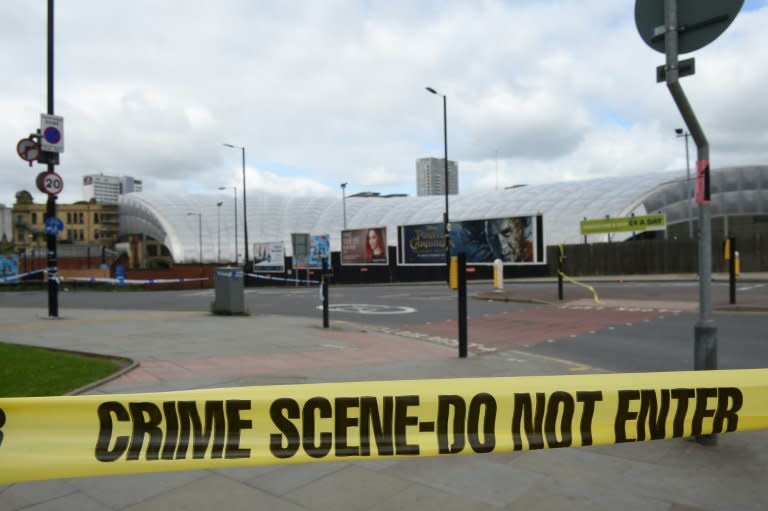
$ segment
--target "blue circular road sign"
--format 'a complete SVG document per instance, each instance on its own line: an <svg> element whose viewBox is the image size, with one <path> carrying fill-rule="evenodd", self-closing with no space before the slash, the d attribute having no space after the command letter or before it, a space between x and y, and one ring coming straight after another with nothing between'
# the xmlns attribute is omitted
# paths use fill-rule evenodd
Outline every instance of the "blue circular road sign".
<svg viewBox="0 0 768 511"><path fill-rule="evenodd" d="M45 129L43 134L45 139L48 143L57 144L61 139L61 133L58 128L52 126L50 126Z"/></svg>

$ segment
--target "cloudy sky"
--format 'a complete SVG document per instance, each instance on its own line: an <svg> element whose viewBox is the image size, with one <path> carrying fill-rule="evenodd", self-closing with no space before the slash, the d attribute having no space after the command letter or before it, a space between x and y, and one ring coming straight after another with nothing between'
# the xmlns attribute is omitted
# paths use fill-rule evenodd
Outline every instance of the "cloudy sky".
<svg viewBox="0 0 768 511"><path fill-rule="evenodd" d="M442 99L424 90L429 85L447 96L449 158L459 161L461 191L490 190L507 186L685 169L685 144L673 132L683 124L665 85L655 83L655 67L665 59L642 42L634 23L634 1L578 0L284 1L68 0L56 2L55 114L64 116L64 151L58 171L66 183L61 202L81 200L83 174L129 175L143 180L145 191L216 193L217 186L241 183L241 152L221 146L225 142L246 147L248 192L340 196L340 182L349 182L347 192L370 191L416 194L415 159L443 154ZM718 40L695 53L697 73L681 82L710 142L712 166L768 163L768 0L746 0L740 15ZM34 190L34 177L43 167L31 168L16 155L16 142L39 127L39 115L46 110L46 1L0 2L0 113L0 203L13 204L15 191L28 188L40 202L44 195Z"/></svg>

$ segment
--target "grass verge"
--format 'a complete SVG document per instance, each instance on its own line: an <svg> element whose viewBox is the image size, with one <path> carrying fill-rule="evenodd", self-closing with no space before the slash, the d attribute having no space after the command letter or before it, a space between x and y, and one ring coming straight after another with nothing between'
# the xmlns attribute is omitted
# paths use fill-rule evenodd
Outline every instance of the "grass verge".
<svg viewBox="0 0 768 511"><path fill-rule="evenodd" d="M108 376L123 367L122 362L106 358L12 344L0 343L0 397L52 396L61 395Z"/></svg>

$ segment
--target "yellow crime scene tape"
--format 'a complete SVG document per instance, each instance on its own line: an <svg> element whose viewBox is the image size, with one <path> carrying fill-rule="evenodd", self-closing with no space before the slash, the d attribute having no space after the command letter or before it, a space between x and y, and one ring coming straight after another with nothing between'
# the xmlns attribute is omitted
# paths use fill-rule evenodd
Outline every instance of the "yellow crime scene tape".
<svg viewBox="0 0 768 511"><path fill-rule="evenodd" d="M356 382L249 387L138 394L0 399L0 483L73 477L329 461L355 461L426 456L449 456L621 443L768 428L768 369L650 373Z"/></svg>

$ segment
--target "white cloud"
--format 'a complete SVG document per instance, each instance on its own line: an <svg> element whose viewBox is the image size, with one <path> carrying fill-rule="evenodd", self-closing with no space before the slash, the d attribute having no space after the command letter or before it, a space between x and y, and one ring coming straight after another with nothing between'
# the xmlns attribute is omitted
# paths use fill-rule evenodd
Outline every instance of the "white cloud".
<svg viewBox="0 0 768 511"><path fill-rule="evenodd" d="M684 168L684 147L673 131L683 123L664 84L655 84L655 68L664 57L645 46L636 31L631 4L599 0L366 2L348 0L276 2L223 1L218 3L138 0L125 5L93 0L73 0L56 5L56 112L65 117L65 151L59 171L66 181L63 202L80 199L80 176L94 172L132 175L144 181L145 188L178 193L215 190L221 184L241 182L239 154L220 145L224 141L247 146L248 191L273 190L278 193L335 194L341 181L371 191L415 193L415 159L443 155L442 101L424 90L427 84L447 95L449 158L460 160L461 190L489 189L504 185ZM710 141L713 165L767 162L768 103L761 99L768 74L768 9L763 1L747 0L745 10L719 40L696 53L697 74L683 79L684 87ZM45 104L45 10L39 3L0 3L0 65L7 73L0 87L0 148L0 203L10 204L17 189L32 189L37 167L30 169L14 154L16 142L36 128Z"/></svg>

